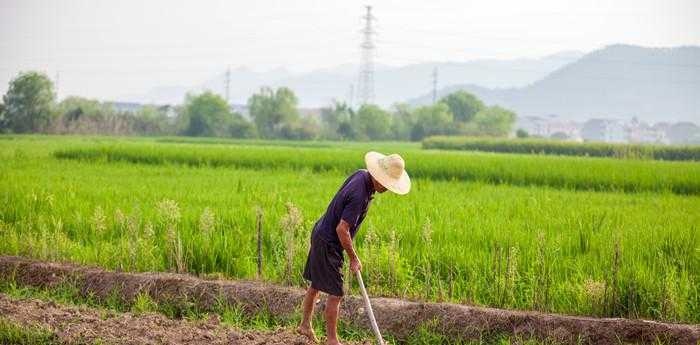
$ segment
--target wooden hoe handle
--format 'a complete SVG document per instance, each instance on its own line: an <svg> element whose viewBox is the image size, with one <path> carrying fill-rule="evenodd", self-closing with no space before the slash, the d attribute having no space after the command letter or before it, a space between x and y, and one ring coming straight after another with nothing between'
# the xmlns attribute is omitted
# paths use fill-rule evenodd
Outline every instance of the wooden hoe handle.
<svg viewBox="0 0 700 345"><path fill-rule="evenodd" d="M366 289L363 282L362 276L360 271L356 271L356 275L363 297L366 309L367 314L369 318L372 328L376 338L379 345L383 345L385 344L378 327L371 305Z"/></svg>

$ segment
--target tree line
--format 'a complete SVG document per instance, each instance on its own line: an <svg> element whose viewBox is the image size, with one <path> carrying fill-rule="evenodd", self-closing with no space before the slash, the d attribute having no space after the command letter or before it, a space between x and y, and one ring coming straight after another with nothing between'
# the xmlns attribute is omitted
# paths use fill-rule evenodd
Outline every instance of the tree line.
<svg viewBox="0 0 700 345"><path fill-rule="evenodd" d="M390 110L371 104L365 104L356 109L343 102L336 102L321 109L318 115L302 115L299 110L297 97L291 89L282 87L276 89L264 87L250 97L247 102L248 116L232 110L226 100L211 91L187 95L183 104L178 106L144 106L136 111L118 111L111 104L81 97L71 96L57 102L52 82L45 74L38 72L23 72L12 80L0 106L0 132L9 133L102 134L115 135L173 135L300 140L324 139L329 140L419 140L432 135L460 135L500 137L509 135L516 116L513 112L497 106L489 107L475 96L463 91L454 92L431 105L413 107L403 103L394 105Z"/></svg>

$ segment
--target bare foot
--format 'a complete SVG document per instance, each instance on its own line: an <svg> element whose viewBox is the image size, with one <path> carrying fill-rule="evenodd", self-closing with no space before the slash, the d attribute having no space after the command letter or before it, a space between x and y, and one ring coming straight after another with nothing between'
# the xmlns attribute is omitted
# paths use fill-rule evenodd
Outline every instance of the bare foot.
<svg viewBox="0 0 700 345"><path fill-rule="evenodd" d="M335 340L326 340L325 345L342 345L337 339Z"/></svg>
<svg viewBox="0 0 700 345"><path fill-rule="evenodd" d="M314 330L310 327L306 326L302 326L300 325L297 329L297 333L301 335L306 336L310 341L314 343L318 343L318 339L315 334Z"/></svg>

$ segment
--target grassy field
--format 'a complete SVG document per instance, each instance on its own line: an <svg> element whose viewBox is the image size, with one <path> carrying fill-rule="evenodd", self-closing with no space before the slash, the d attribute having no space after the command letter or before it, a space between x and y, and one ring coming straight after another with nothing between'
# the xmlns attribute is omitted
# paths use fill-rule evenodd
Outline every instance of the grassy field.
<svg viewBox="0 0 700 345"><path fill-rule="evenodd" d="M1 137L0 148L0 252L53 260L67 260L126 270L151 271L186 270L198 274L220 274L236 278L256 278L256 216L263 214L263 279L299 285L311 228L348 172L363 166L362 155L367 149L401 152L414 179L414 190L405 197L386 194L376 197L367 220L356 239L371 294L579 314L638 317L700 323L700 179L700 163L637 161L597 158L548 157L421 151L417 146L393 143L365 144L316 143L294 148L290 142L236 142L201 140L38 137Z"/></svg>
<svg viewBox="0 0 700 345"><path fill-rule="evenodd" d="M676 161L700 161L700 145L662 145L609 143L591 142L581 143L548 139L527 138L519 139L476 138L472 137L434 136L425 139L422 144L423 148L430 149L455 150L477 151L507 153L556 155L577 156L606 157L638 159L650 159Z"/></svg>
<svg viewBox="0 0 700 345"><path fill-rule="evenodd" d="M567 189L639 192L650 191L661 192L668 191L679 194L700 194L700 164L684 162L656 162L576 157L553 157L429 151L424 151L385 143L387 149L396 149L406 160L413 177L432 180L469 181L526 186L544 186ZM356 169L367 148L359 145L328 147L311 147L265 146L258 142L248 145L203 145L203 141L195 144L168 145L161 143L120 143L81 145L55 151L53 155L57 158L97 162L125 162L154 165L177 165L238 168L262 170L310 170L316 172L329 172L348 173Z"/></svg>

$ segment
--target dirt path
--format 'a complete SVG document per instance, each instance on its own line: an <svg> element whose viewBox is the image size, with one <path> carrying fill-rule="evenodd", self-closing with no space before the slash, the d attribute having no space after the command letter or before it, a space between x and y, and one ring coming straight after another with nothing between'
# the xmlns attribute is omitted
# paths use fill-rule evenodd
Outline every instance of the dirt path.
<svg viewBox="0 0 700 345"><path fill-rule="evenodd" d="M200 322L169 319L159 314L151 313L137 315L130 313L120 313L84 307L67 306L39 300L18 300L0 293L0 319L4 319L24 327L31 326L39 326L48 330L57 335L60 340L68 344L89 343L99 340L107 344L198 344L205 345L228 344L253 345L272 344L307 344L305 338L285 329L268 332L254 331L240 331L221 325L216 317Z"/></svg>
<svg viewBox="0 0 700 345"><path fill-rule="evenodd" d="M420 303L391 298L374 298L372 304L381 330L400 339L412 334L418 327L426 325L432 330L454 339L481 339L495 335L516 336L526 338L547 339L566 344L611 344L621 342L655 344L659 340L671 344L697 345L700 340L700 325L675 324L654 321L614 318L597 318L497 309L445 303ZM129 273L105 271L99 268L60 263L42 262L19 257L0 256L0 279L12 279L21 285L40 287L50 287L65 281L73 282L84 294L99 298L107 298L117 292L126 303L130 303L140 293L148 294L155 302L169 302L181 300L195 304L206 311L218 300L242 307L252 313L264 311L281 318L298 310L304 294L302 289L247 281L210 281L187 275L166 273ZM349 296L343 301L342 318L358 328L370 329L362 301L359 297Z"/></svg>

